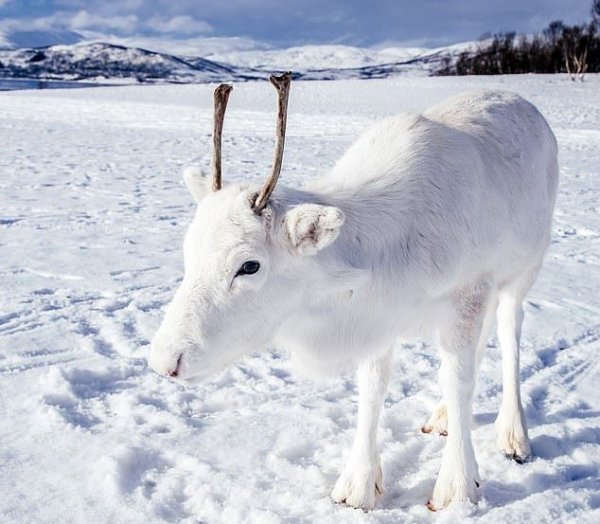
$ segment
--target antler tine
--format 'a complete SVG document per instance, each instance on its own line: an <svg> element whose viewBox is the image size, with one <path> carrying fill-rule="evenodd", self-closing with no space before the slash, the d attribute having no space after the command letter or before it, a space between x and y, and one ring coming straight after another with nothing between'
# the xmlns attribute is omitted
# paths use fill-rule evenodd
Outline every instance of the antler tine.
<svg viewBox="0 0 600 524"><path fill-rule="evenodd" d="M212 190L217 191L221 189L222 185L221 154L221 141L224 118L230 92L234 88L230 85L226 84L221 84L214 90L214 116L213 139L212 170L213 179L212 180Z"/></svg>
<svg viewBox="0 0 600 524"><path fill-rule="evenodd" d="M278 107L276 137L276 146L271 173L255 201L253 207L254 212L258 214L262 212L275 188L281 169L284 149L287 117L287 111L292 74L291 72L287 72L280 76L271 76L269 80L273 86L277 89L278 95Z"/></svg>

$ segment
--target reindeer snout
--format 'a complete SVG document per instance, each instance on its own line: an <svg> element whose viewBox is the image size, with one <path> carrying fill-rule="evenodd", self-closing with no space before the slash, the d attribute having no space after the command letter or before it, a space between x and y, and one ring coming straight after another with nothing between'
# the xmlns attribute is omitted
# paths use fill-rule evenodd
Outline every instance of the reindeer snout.
<svg viewBox="0 0 600 524"><path fill-rule="evenodd" d="M148 363L151 369L161 375L173 378L182 378L184 365L183 353L180 348L176 350L169 344L162 344L162 337L155 337L155 340L152 341Z"/></svg>
<svg viewBox="0 0 600 524"><path fill-rule="evenodd" d="M180 354L177 360L175 367L167 371L167 375L173 378L175 378L179 376L180 371L182 362L183 354Z"/></svg>
<svg viewBox="0 0 600 524"><path fill-rule="evenodd" d="M157 373L164 376L174 378L182 378L183 372L183 354L181 353L175 357L167 355L162 355L158 352L153 347L148 362L150 367Z"/></svg>

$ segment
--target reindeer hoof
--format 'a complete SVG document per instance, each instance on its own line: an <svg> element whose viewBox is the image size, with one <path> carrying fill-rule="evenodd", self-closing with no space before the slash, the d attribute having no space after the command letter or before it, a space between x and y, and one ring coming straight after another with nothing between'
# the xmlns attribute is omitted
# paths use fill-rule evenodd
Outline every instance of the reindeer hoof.
<svg viewBox="0 0 600 524"><path fill-rule="evenodd" d="M437 509L432 500L429 500L426 505L427 509L432 512L437 512ZM476 486L476 488L480 488L480 483L476 480L474 480L474 482Z"/></svg>
<svg viewBox="0 0 600 524"><path fill-rule="evenodd" d="M507 459L512 460L519 464L524 464L531 461L531 455L523 455L523 456L516 453L506 453L505 456Z"/></svg>
<svg viewBox="0 0 600 524"><path fill-rule="evenodd" d="M338 504L340 504L365 511L373 510L377 498L382 495L384 491L382 485L382 471L378 460L376 464L350 464L340 476L331 494L331 498Z"/></svg>
<svg viewBox="0 0 600 524"><path fill-rule="evenodd" d="M425 426L421 427L421 432L425 434L431 434L434 430L434 428L430 426ZM448 432L446 430L442 430L437 433L441 436L446 437L448 436Z"/></svg>
<svg viewBox="0 0 600 524"><path fill-rule="evenodd" d="M443 405L439 405L434 411L425 425L420 429L424 434L436 433L442 436L447 436L447 429L448 425L447 420L447 408Z"/></svg>

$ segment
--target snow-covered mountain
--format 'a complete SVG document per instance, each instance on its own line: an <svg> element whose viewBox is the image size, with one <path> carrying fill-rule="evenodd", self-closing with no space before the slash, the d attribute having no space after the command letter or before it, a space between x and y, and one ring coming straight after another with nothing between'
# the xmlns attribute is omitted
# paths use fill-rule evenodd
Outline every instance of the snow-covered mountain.
<svg viewBox="0 0 600 524"><path fill-rule="evenodd" d="M182 57L136 48L104 43L81 43L73 45L60 45L41 48L30 48L0 51L0 77L45 79L52 80L97 80L126 79L134 81L165 82L205 82L253 79L252 75L240 68L234 68L198 57Z"/></svg>
<svg viewBox="0 0 600 524"><path fill-rule="evenodd" d="M400 61L406 61L426 54L431 50L423 48L391 48L379 50L340 45L306 45L287 49L239 51L209 54L205 57L215 61L233 64L243 64L248 67L260 69L285 69L300 70L347 69L365 67Z"/></svg>
<svg viewBox="0 0 600 524"><path fill-rule="evenodd" d="M315 80L346 78L378 78L402 74L428 75L436 72L446 60L452 61L461 52L473 46L473 43L464 43L436 49L391 47L380 50L338 45L309 45L284 49L264 51L246 51L210 54L206 58L222 63L236 64L264 72L290 70L294 71L300 79Z"/></svg>
<svg viewBox="0 0 600 524"><path fill-rule="evenodd" d="M401 74L432 75L446 62L450 61L471 44L461 44L445 48L434 49L408 48L392 48L376 50L344 46L304 46L280 50L235 52L210 55L206 58L160 53L139 48L100 42L82 42L77 44L0 50L0 78L26 78L50 80L125 80L135 82L161 82L194 83L221 81L242 81L263 78L266 74L277 71L293 70L297 79L316 80L346 78L379 78Z"/></svg>

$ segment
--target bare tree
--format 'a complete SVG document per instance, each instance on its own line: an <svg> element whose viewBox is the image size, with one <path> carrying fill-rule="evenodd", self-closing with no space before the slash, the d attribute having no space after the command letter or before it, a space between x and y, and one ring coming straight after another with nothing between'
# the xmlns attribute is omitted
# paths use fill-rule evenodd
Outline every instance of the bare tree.
<svg viewBox="0 0 600 524"><path fill-rule="evenodd" d="M566 70L573 82L578 78L582 82L588 67L587 60L589 43L590 39L585 29L579 26L564 27L562 34L562 45Z"/></svg>
<svg viewBox="0 0 600 524"><path fill-rule="evenodd" d="M481 40L475 48L461 53L453 59L443 61L435 74L444 75L511 74L520 73L566 73L570 79L583 81L586 72L600 73L600 0L592 0L590 12L591 20L573 25L566 25L560 20L553 21L539 34L531 36L522 35L518 36L513 32L502 32Z"/></svg>

